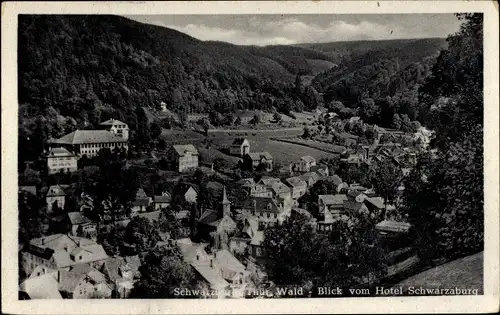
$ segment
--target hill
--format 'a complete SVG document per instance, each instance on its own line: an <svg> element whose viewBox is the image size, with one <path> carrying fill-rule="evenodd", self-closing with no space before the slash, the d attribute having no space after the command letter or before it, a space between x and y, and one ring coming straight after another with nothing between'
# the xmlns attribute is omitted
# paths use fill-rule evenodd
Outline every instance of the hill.
<svg viewBox="0 0 500 315"><path fill-rule="evenodd" d="M178 113L181 119L191 112L234 112L241 109L262 110L276 110L283 112L311 110L323 103L322 91L327 101L339 99L349 106L354 105L365 88L373 95L394 94L407 84L407 80L398 80L407 65L435 52L440 40L417 40L382 42L359 42L258 47L254 46L240 46L222 42L202 41L172 29L141 23L117 16L52 15L20 15L18 31L19 119L19 137L23 148L32 148L30 159L38 155L43 148L43 144L49 137L59 137L78 128L90 128L111 117L128 122L132 130L136 130L143 120L140 108L159 108L164 101L170 110ZM296 76L303 76L303 80L298 80ZM307 86L311 80L314 87ZM376 76L383 75L384 81ZM131 142L135 138L132 131Z"/></svg>
<svg viewBox="0 0 500 315"><path fill-rule="evenodd" d="M270 110L274 107L287 106L299 111L305 104L297 97L292 98L293 83L297 74L313 74L307 58L327 61L331 58L326 54L305 48L280 46L262 47L239 46L221 42L204 42L172 29L141 23L117 16L52 15L19 15L18 65L19 83L18 88L20 135L24 147L33 147L33 141L42 142L51 137L59 137L78 128L89 128L106 119L113 117L127 122L133 130L137 128L138 120L136 109L140 107L158 108L161 102L165 102L169 108L185 117L188 112L206 112L213 110L223 113L244 109ZM288 102L275 106L276 98L288 98ZM32 136L41 130L40 139L33 140ZM37 144L38 152L43 145Z"/></svg>

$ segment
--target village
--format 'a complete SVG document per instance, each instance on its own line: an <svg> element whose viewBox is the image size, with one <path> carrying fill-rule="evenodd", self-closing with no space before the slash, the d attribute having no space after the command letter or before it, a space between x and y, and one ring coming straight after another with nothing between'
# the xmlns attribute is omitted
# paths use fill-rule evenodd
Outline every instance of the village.
<svg viewBox="0 0 500 315"><path fill-rule="evenodd" d="M280 225L296 215L307 218L306 222L316 233L329 233L337 221L349 221L360 214L371 218L387 252L388 278L407 272L419 262L411 246L411 226L399 212L404 190L404 177L408 176L429 143L431 132L420 126L404 131L386 129L364 123L359 117L341 118L334 112L321 107L314 113L297 113L294 118L281 114L268 114L258 118L253 112L235 116L239 127L213 128L208 114L194 115L182 126L162 130L162 145L145 154L135 153L128 140L136 130L131 130L128 123L112 118L101 123L98 129L74 131L60 138L50 140L38 163L44 171L36 171L28 165L19 184L19 207L29 203L31 211L41 213L47 219L38 237L19 241L20 274L19 285L20 298L129 298L141 276L141 267L145 265L144 252L153 249L165 249L167 253L179 256L195 276L196 290L174 289L181 298L194 292L218 292L214 294L198 293L199 297L234 298L255 297L260 289L273 290L273 279L267 275L264 265L268 256L263 246L268 228ZM153 174L132 189L114 186L109 182L94 184L90 170L111 168L109 160L119 161L124 168ZM372 171L375 165L390 165L400 176L385 184L391 191L380 191L371 181L359 182L362 176ZM178 119L162 104L162 110L150 111L151 123L168 119L178 125ZM110 232L119 230L139 241L134 244L128 243L129 237L111 242ZM151 238L145 230L151 227L159 237ZM29 181L25 173L36 174L38 181ZM290 147L275 151L270 143ZM179 134L193 134L184 139Z"/></svg>

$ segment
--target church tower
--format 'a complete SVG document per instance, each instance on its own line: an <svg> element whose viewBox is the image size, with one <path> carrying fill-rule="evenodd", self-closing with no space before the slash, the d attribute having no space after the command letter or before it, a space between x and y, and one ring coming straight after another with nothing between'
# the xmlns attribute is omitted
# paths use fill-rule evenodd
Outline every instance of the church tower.
<svg viewBox="0 0 500 315"><path fill-rule="evenodd" d="M226 189L224 185L223 190L223 196L222 205L223 213L223 217L227 215L230 216L230 202L227 198Z"/></svg>

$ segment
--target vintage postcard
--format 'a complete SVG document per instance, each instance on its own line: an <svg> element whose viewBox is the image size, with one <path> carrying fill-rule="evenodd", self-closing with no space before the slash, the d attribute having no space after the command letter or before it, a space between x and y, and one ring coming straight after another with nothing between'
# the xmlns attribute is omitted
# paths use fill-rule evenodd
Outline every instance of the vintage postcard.
<svg viewBox="0 0 500 315"><path fill-rule="evenodd" d="M281 1L180 2L9 2L2 5L2 309L4 313L25 314L295 313L451 313L494 312L499 310L498 5L493 1Z"/></svg>

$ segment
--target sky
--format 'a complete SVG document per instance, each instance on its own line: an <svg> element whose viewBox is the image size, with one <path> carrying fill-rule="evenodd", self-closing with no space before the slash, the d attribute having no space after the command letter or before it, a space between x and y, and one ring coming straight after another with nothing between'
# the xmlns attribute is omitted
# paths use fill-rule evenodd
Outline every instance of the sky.
<svg viewBox="0 0 500 315"><path fill-rule="evenodd" d="M278 14L256 15L147 15L125 16L128 18L145 23L168 27L179 31L201 40L222 41L240 45L257 45L261 46L276 44L284 45L288 44L330 42L335 41L370 40L436 37L445 37L459 30L460 21L452 14L364 14L282 15Z"/></svg>

